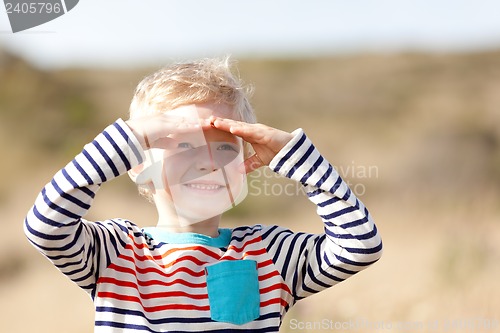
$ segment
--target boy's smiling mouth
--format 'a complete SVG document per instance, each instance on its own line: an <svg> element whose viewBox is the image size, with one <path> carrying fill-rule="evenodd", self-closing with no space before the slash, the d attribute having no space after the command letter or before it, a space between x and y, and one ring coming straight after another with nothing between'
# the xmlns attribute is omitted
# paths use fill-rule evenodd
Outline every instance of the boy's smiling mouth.
<svg viewBox="0 0 500 333"><path fill-rule="evenodd" d="M215 182L210 181L206 181L198 180L197 181L193 181L188 183L181 184L186 188L200 193L208 193L206 194L218 192L223 189L225 189L226 186L220 184Z"/></svg>

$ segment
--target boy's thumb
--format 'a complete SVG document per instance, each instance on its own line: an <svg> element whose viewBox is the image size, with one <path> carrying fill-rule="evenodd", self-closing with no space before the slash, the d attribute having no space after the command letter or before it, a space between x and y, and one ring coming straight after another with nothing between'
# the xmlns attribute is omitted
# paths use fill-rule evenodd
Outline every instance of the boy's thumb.
<svg viewBox="0 0 500 333"><path fill-rule="evenodd" d="M265 165L258 155L257 154L253 154L253 155L246 159L243 164L244 170L240 168L240 172L245 173L249 173Z"/></svg>

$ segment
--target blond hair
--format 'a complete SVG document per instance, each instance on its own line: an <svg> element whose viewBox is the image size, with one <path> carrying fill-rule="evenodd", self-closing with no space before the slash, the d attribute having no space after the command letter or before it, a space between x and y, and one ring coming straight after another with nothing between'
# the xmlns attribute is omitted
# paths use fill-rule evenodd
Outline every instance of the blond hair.
<svg viewBox="0 0 500 333"><path fill-rule="evenodd" d="M191 104L214 103L228 104L233 110L234 114L233 119L250 123L256 123L254 111L248 100L252 89L244 86L241 80L231 72L231 60L227 57L222 59L204 59L191 62L174 64L161 69L145 78L138 84L130 106L130 119L163 112L185 105Z"/></svg>
<svg viewBox="0 0 500 333"><path fill-rule="evenodd" d="M255 123L256 119L254 111L249 101L252 90L250 86L244 86L241 80L231 72L232 63L228 57L221 59L213 58L183 63L177 63L161 69L147 76L138 84L131 102L129 112L130 119L161 113L171 110L183 105L210 103L219 103L229 105L233 112L233 119L250 123ZM140 195L153 202L152 192L144 185L138 185ZM251 146L244 141L244 156L249 156L252 152Z"/></svg>

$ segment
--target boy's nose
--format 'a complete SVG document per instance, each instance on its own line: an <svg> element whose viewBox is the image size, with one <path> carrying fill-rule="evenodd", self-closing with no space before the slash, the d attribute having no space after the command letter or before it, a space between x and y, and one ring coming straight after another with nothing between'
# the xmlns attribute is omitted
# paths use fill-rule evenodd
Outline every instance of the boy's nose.
<svg viewBox="0 0 500 333"><path fill-rule="evenodd" d="M196 157L195 164L196 162L196 167L198 170L207 171L211 171L209 172L215 171L219 168L216 163L213 156L209 145L206 146L198 147L198 151Z"/></svg>

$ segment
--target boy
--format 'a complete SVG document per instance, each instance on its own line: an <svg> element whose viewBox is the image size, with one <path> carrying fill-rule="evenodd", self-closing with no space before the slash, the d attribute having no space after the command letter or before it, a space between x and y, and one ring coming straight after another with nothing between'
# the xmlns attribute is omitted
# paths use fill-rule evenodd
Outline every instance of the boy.
<svg viewBox="0 0 500 333"><path fill-rule="evenodd" d="M138 86L131 104L129 121L119 120L108 127L45 186L25 219L25 232L30 241L60 270L92 296L96 309L95 332L225 332L232 331L277 332L285 313L295 302L344 280L378 260L381 254L382 244L368 211L300 129L290 133L256 123L245 93L237 79L232 76L227 61L209 60L173 65L145 78ZM325 233L317 235L293 232L280 226L243 226L231 230L219 228L221 213L239 203L245 194L245 173L266 165L276 172L301 183L306 189L310 200L316 204L318 214L324 223ZM156 227L141 229L130 221L118 218L93 223L83 219L100 185L127 172L138 185L141 193L155 203L159 218ZM255 153L249 155L249 145Z"/></svg>

